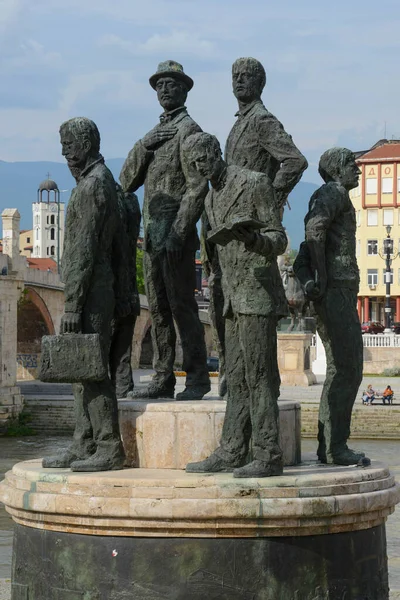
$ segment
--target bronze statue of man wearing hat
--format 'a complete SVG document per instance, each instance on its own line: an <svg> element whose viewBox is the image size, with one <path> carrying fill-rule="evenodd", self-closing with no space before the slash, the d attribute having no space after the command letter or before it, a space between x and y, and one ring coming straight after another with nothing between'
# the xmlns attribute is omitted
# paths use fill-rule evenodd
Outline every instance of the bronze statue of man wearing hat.
<svg viewBox="0 0 400 600"><path fill-rule="evenodd" d="M159 64L157 71L149 80L164 111L158 124L133 146L123 166L120 177L124 191L134 192L144 184L143 222L144 226L144 263L146 291L152 320L152 337L155 375L146 390L131 393L132 397L151 398L173 398L175 385L174 367L176 338L174 319L178 327L183 353L183 368L187 373L185 390L176 396L178 400L200 400L210 389L203 327L199 319L197 303L194 296L195 282L195 254L199 246L196 224L202 213L208 188L206 180L187 164L182 154L182 146L185 139L201 130L188 114L184 105L189 91L193 86L193 80L185 74L182 65L174 61L169 60Z"/></svg>

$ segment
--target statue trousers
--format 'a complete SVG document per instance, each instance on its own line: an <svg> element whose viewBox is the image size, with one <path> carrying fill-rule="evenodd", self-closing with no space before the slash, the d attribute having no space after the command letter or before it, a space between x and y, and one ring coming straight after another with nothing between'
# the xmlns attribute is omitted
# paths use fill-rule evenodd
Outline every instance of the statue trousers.
<svg viewBox="0 0 400 600"><path fill-rule="evenodd" d="M324 458L326 454L333 456L346 448L346 443L350 435L351 413L362 380L363 362L363 347L361 329L356 307L357 299L357 292L351 289L336 287L328 287L325 295L321 301L313 303L317 317L317 329L325 348L327 364L326 377L320 402L318 436L319 443L318 456Z"/></svg>
<svg viewBox="0 0 400 600"><path fill-rule="evenodd" d="M134 386L132 374L131 358L132 352L132 343L136 319L136 314L131 314L123 317L115 319L113 323L110 353L110 370L111 380L116 391L117 398L126 398L128 393L133 390Z"/></svg>
<svg viewBox="0 0 400 600"><path fill-rule="evenodd" d="M144 252L145 285L152 321L153 368L157 371L154 380L161 385L175 387L175 377L173 372L175 357L176 334L174 324L175 319L181 340L183 355L183 370L187 372L186 381L186 386L204 385L209 384L209 377L206 360L207 356L204 335L204 328L199 319L197 303L194 296L194 292L196 284L195 269L195 254L193 250L184 248L181 259L175 265L169 262L165 250L158 253Z"/></svg>
<svg viewBox="0 0 400 600"><path fill-rule="evenodd" d="M74 448L83 458L97 450L103 451L117 455L123 452L120 437L118 419L118 408L116 394L111 380L108 376L105 380L98 382L86 382L78 384L73 384L73 388L76 423L73 439ZM99 333L104 354L103 359L108 365L110 344L111 324L114 308L114 295L112 291L105 289L96 289L92 288L88 295L82 314L82 333Z"/></svg>
<svg viewBox="0 0 400 600"><path fill-rule="evenodd" d="M277 359L277 320L275 316L250 315L235 313L225 320L226 373L228 392L227 406L220 445L216 452L225 460L240 460L247 455L251 444L252 458L261 460L271 464L280 464L282 460L282 452L279 446L279 414L278 403L280 380Z"/></svg>

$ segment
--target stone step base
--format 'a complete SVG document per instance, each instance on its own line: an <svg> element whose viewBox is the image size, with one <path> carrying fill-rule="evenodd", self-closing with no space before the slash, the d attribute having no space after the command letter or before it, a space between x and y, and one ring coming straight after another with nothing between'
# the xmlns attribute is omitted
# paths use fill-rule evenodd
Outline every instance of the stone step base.
<svg viewBox="0 0 400 600"><path fill-rule="evenodd" d="M356 405L353 409L351 428L351 439L400 439L400 407L394 406L361 406ZM301 433L302 437L316 437L318 428L318 418L319 404L306 404L302 404L301 419Z"/></svg>

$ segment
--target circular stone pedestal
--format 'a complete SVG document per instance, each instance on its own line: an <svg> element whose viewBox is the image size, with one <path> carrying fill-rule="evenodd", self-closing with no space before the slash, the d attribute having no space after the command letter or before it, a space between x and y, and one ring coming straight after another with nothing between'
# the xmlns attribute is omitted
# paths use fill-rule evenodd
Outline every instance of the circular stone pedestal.
<svg viewBox="0 0 400 600"><path fill-rule="evenodd" d="M197 462L209 456L219 445L226 408L226 401L215 398L201 401L179 401L165 400L141 401L119 400L119 422L128 466L150 469L184 469L189 462ZM301 407L299 402L287 401L279 401L280 446L283 452L284 465L295 465L301 462Z"/></svg>
<svg viewBox="0 0 400 600"><path fill-rule="evenodd" d="M17 464L0 485L0 498L16 523L12 575L13 599L56 600L126 600L130 599L221 600L388 600L385 521L400 498L399 487L385 467L378 464L368 468L322 466L312 462L285 469L284 476L264 479L234 479L231 474L200 475L174 470L128 469L122 471L87 474L41 468L39 460Z"/></svg>

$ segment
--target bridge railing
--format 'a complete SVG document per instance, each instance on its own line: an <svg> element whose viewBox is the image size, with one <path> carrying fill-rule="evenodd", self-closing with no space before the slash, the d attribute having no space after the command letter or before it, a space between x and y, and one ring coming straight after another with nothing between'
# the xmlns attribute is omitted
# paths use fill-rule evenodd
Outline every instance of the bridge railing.
<svg viewBox="0 0 400 600"><path fill-rule="evenodd" d="M60 289L64 289L64 285L60 279L60 275L51 271L43 271L38 269L26 268L24 275L24 282L28 284L33 284L48 287Z"/></svg>

